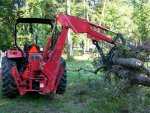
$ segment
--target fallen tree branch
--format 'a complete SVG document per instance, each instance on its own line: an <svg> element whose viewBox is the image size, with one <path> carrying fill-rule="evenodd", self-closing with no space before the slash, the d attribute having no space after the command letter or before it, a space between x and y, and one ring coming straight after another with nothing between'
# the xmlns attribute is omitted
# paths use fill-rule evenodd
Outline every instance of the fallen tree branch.
<svg viewBox="0 0 150 113"><path fill-rule="evenodd" d="M119 85L115 95L118 96L122 93L126 91L134 86L136 86L140 85L150 87L150 67L146 66L146 60L148 63L150 56L150 46L146 46L142 45L140 46L136 46L129 49L127 47L123 46L118 46L118 47L113 53L110 64L111 65L110 67L112 68L105 68L105 73L111 72L110 73L105 75L108 80L110 81L112 79L109 79L111 74L113 74L113 78L114 77L116 82L118 82L117 80L121 81ZM97 65L99 65L98 63Z"/></svg>
<svg viewBox="0 0 150 113"><path fill-rule="evenodd" d="M67 69L67 71L78 72L79 74L81 70L86 71L92 73L97 74L97 72L101 69L105 68L106 66L107 65L102 65L97 68L98 69L92 70L88 69L84 67L82 67L78 69Z"/></svg>
<svg viewBox="0 0 150 113"><path fill-rule="evenodd" d="M150 52L150 46L140 45L136 46L133 46L131 50L131 51L138 52L143 52L149 54Z"/></svg>
<svg viewBox="0 0 150 113"><path fill-rule="evenodd" d="M138 68L142 66L143 64L143 62L135 58L115 58L111 61L115 64L120 65L126 67Z"/></svg>
<svg viewBox="0 0 150 113"><path fill-rule="evenodd" d="M125 79L124 78L122 82L121 80L119 87L118 87L116 92L115 95L115 96L119 97L121 94L121 93L125 92L130 88L131 88L136 85L138 86L139 85L150 87L150 78L146 75L144 75L139 73L133 72L129 72L131 73L127 75L129 76Z"/></svg>

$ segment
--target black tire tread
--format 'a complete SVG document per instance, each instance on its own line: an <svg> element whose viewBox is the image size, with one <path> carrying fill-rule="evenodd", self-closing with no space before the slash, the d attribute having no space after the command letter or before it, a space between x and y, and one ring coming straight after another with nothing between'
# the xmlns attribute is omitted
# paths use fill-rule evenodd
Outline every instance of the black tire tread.
<svg viewBox="0 0 150 113"><path fill-rule="evenodd" d="M19 94L18 91L16 84L12 75L11 67L12 69L12 66L16 63L14 61L7 58L8 57L3 57L2 62L2 87L1 92L2 90L2 96L5 97L10 98L14 98Z"/></svg>
<svg viewBox="0 0 150 113"><path fill-rule="evenodd" d="M64 67L64 71L61 77L61 79L59 85L58 85L56 93L58 94L62 94L66 91L67 83L67 77L66 64L65 60L62 58L60 60L60 64Z"/></svg>

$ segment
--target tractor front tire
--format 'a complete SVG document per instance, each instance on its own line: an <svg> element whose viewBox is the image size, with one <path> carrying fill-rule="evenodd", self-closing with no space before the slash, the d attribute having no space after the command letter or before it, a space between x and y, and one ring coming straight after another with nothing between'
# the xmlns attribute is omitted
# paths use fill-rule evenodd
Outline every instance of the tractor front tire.
<svg viewBox="0 0 150 113"><path fill-rule="evenodd" d="M66 91L67 83L67 77L66 64L65 60L62 58L60 60L60 64L64 67L64 71L61 77L59 85L58 85L56 93L58 94L62 94Z"/></svg>
<svg viewBox="0 0 150 113"><path fill-rule="evenodd" d="M16 64L13 60L8 59L7 57L3 57L2 62L2 91L1 89L2 93L2 96L8 98L15 98L19 93L15 82L12 74L12 70L11 70L13 65L17 65Z"/></svg>

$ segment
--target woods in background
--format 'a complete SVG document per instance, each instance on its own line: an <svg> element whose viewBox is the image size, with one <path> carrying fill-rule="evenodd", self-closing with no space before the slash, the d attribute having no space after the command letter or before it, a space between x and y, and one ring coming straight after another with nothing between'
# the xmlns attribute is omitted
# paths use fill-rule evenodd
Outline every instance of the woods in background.
<svg viewBox="0 0 150 113"><path fill-rule="evenodd" d="M81 17L93 22L103 25L110 29L123 34L125 38L133 44L136 45L140 44L149 45L150 41L150 0L139 0L141 1L135 0L67 0L68 1L70 1L70 14L74 16ZM14 28L15 20L20 17L29 17L46 18L55 19L55 15L59 13L66 13L67 9L66 5L67 3L66 0L11 0L1 0L0 3L0 49L4 51L8 49L9 47L13 45L13 32ZM71 32L72 40L72 44L69 44L73 46L76 45L80 45L80 43L84 40L85 49L87 50L89 49L89 45L90 43L88 39L84 38L87 35L81 35L80 38L75 38L80 36L78 36L72 33ZM43 46L45 45L45 41L47 40L48 34L49 31L43 33L44 29L48 29L45 27L39 26L37 27L36 27L35 31L37 31L37 35L38 37L42 37L42 39L39 39L39 44ZM29 34L26 33L26 40L28 40ZM24 41L20 40L20 44ZM24 32L28 32L25 29ZM111 37L111 34L107 34L110 35ZM23 39L23 36L19 36L22 37Z"/></svg>

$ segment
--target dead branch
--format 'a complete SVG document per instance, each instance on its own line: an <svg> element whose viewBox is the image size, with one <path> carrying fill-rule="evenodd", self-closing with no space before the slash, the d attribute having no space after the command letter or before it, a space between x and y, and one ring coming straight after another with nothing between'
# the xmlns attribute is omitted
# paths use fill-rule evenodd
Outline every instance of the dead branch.
<svg viewBox="0 0 150 113"><path fill-rule="evenodd" d="M110 75L108 74L104 75L107 76L105 77L109 79L109 76L113 73L115 78L118 78L114 80L121 80L121 81L115 95L118 96L123 92L124 92L130 88L134 87L132 86L136 86L140 85L150 87L150 67L149 67L145 65L144 66L144 62L148 60L150 56L150 46L140 45L136 46L131 47L133 48L128 49L124 46L118 46L118 48L114 51L114 55L112 59L111 60L111 68L105 68L105 73L111 72Z"/></svg>
<svg viewBox="0 0 150 113"><path fill-rule="evenodd" d="M150 52L150 46L140 45L136 46L133 46L131 49L131 51L138 52L143 52L149 54Z"/></svg>
<svg viewBox="0 0 150 113"><path fill-rule="evenodd" d="M78 69L67 69L67 71L78 72L80 75L80 72L81 70L86 71L92 73L97 74L97 72L101 69L105 68L106 66L107 65L102 65L97 68L98 69L92 70L88 69L84 67L82 67Z"/></svg>

